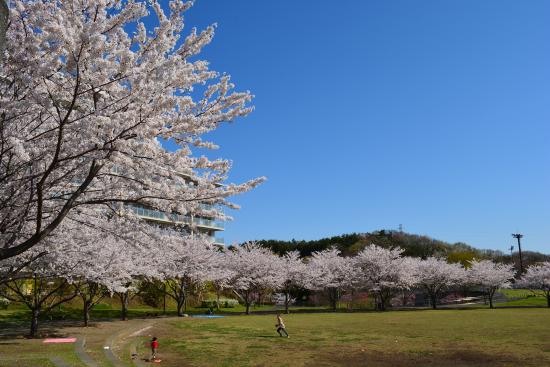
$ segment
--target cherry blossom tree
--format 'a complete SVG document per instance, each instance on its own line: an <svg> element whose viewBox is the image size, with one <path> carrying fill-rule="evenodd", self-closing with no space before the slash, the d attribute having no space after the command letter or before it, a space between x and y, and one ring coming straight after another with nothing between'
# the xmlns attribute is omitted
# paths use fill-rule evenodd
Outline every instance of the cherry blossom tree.
<svg viewBox="0 0 550 367"><path fill-rule="evenodd" d="M550 262L542 262L544 263L529 266L527 270L516 284L519 287L524 287L530 289L535 293L540 292L546 297L547 301L547 305L550 309Z"/></svg>
<svg viewBox="0 0 550 367"><path fill-rule="evenodd" d="M74 260L79 257L69 249L55 244L50 244L47 252L41 245L37 246L34 250L0 263L0 271L4 272L12 266L10 263L24 263L28 265L14 278L6 278L0 289L0 296L12 301L25 305L31 312L30 337L37 337L39 316L50 311L59 305L75 298L78 294L78 288L74 286L75 280L71 276L72 272L80 264ZM36 256L36 251L41 251L41 256Z"/></svg>
<svg viewBox="0 0 550 367"><path fill-rule="evenodd" d="M320 252L314 252L311 257L308 264L308 277L307 288L317 290L325 290L329 298L332 310L336 311L338 303L341 297L343 292L351 290L357 286L358 282L357 275L354 268L352 259L340 256L340 251L334 247Z"/></svg>
<svg viewBox="0 0 550 367"><path fill-rule="evenodd" d="M160 270L166 280L167 288L167 294L177 302L177 312L178 316L183 316L183 309L186 304L189 294L195 290L199 289L206 281L210 279L214 268L214 262L216 259L216 254L210 243L206 239L199 236L187 237L172 235L163 248L164 261Z"/></svg>
<svg viewBox="0 0 550 367"><path fill-rule="evenodd" d="M237 296L244 302L246 309L246 314L250 314L250 307L255 296L267 289L278 289L284 283L280 273L276 256L268 249L264 248L253 242L248 242L241 246L237 246L231 251L227 253L228 257L228 263L233 272L233 276L229 283Z"/></svg>
<svg viewBox="0 0 550 367"><path fill-rule="evenodd" d="M79 244L86 254L82 259L79 267L71 274L77 277L79 284L79 294L83 302L83 311L84 325L88 326L90 318L90 312L105 296L117 294L121 301L122 310L121 315L122 320L127 319L127 309L129 300L134 289L133 285L137 280L155 278L160 277L158 256L143 254L155 254L158 247L152 244L159 243L163 238L155 234L155 229L144 227L139 221L132 226L125 227L127 231L136 230L126 238L119 232L101 230L94 236L101 237L95 241L91 241L90 235L80 239L87 242L74 241L73 244ZM143 233L147 229L151 233ZM135 233L142 235L137 237Z"/></svg>
<svg viewBox="0 0 550 367"><path fill-rule="evenodd" d="M415 259L414 276L417 282L417 286L424 290L428 294L433 309L437 309L437 303L442 292L448 288L462 284L466 279L466 274L464 268L460 265L455 263L451 264L447 263L445 260L432 257L430 257L424 260Z"/></svg>
<svg viewBox="0 0 550 367"><path fill-rule="evenodd" d="M387 249L374 245L368 246L354 257L354 264L357 268L358 275L360 279L361 284L375 294L377 299L376 306L379 310L385 310L389 301L396 291L400 289L408 289L414 282L414 277L406 263L406 258L402 257L403 250L399 248L391 249Z"/></svg>
<svg viewBox="0 0 550 367"><path fill-rule="evenodd" d="M215 143L202 140L203 135L215 129L222 123L248 114L252 109L248 105L252 97L248 92L235 92L229 76L208 69L208 62L198 58L202 48L211 42L216 26L212 25L199 33L193 28L186 36L183 32L184 14L193 3L179 0L170 1L167 11L158 2L99 0L65 1L11 0L5 55L0 68L0 260L14 257L33 247L52 234L72 211L87 206L101 206L114 211L124 210L123 204L140 204L169 213L208 215L224 219L224 213L199 205L204 203L234 206L226 198L250 189L261 182L263 177L245 183L222 185L232 164L227 160L194 155L199 148L216 149ZM168 140L179 148L171 153L162 147L161 142Z"/></svg>
<svg viewBox="0 0 550 367"><path fill-rule="evenodd" d="M227 261L228 257L226 249L218 249L212 259L212 264L211 273L209 277L213 288L216 294L216 307L219 311L220 307L220 298L223 291L230 288L230 284L231 280L236 276L235 271L229 266Z"/></svg>
<svg viewBox="0 0 550 367"><path fill-rule="evenodd" d="M84 326L88 325L90 312L97 303L106 295L114 292L127 293L131 284L136 277L158 277L159 259L142 255L146 253L155 253L151 250L164 240L163 231L151 226L144 226L141 221L131 217L89 208L81 208L68 215L58 230L38 245L18 256L0 261L0 269L6 269L0 277L5 279L7 291L19 296L24 301L25 292L29 294L36 293L34 302L28 305L36 316L31 329L35 334L37 325L38 315L72 298L73 293L69 294L70 298L58 296L61 290L71 290L82 298ZM9 278L14 273L9 270L13 264L26 264L13 278ZM46 291L50 285L60 288L51 294Z"/></svg>
<svg viewBox="0 0 550 367"><path fill-rule="evenodd" d="M304 276L306 272L306 267L301 259L298 251L292 251L279 258L279 267L278 272L282 279L282 283L280 289L285 295L285 299L284 303L285 309L285 313L289 314L289 305L292 299L291 296L291 292L296 289L304 287L305 283L305 280Z"/></svg>
<svg viewBox="0 0 550 367"><path fill-rule="evenodd" d="M467 276L470 283L481 287L489 300L490 308L493 308L493 298L496 291L500 288L510 288L510 282L514 277L514 269L512 264L499 264L489 260L475 260L475 259L470 262L470 266L467 271Z"/></svg>

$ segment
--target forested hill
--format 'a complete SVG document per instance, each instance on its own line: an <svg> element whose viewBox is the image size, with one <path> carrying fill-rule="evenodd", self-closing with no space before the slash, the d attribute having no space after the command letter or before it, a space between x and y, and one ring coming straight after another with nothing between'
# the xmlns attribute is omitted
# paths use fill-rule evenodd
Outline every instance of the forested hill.
<svg viewBox="0 0 550 367"><path fill-rule="evenodd" d="M452 262L464 262L473 258L482 259L490 259L500 262L511 262L511 256L498 250L477 249L464 243L450 243L425 236L390 230L382 230L369 233L355 233L309 241L303 241L257 240L262 246L272 249L275 253L282 254L294 250L298 250L302 256L309 256L312 252L324 250L334 245L345 255L353 255L360 251L367 245L372 244L388 248L397 247L404 249L404 255L425 258L431 256L445 257ZM542 261L550 261L550 256L535 252L523 251L524 265ZM518 254L514 253L514 262L519 261Z"/></svg>

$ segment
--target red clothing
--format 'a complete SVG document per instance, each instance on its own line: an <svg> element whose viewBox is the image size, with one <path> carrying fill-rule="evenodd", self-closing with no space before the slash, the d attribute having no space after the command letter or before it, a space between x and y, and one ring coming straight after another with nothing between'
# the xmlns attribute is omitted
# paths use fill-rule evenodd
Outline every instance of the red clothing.
<svg viewBox="0 0 550 367"><path fill-rule="evenodd" d="M154 349L158 349L158 341L154 340L156 341L152 341L151 344L151 348Z"/></svg>

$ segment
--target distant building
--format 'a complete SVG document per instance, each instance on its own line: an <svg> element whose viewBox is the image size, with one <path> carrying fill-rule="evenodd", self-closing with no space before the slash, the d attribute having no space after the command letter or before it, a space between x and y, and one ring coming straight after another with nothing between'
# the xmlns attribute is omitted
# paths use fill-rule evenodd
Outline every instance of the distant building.
<svg viewBox="0 0 550 367"><path fill-rule="evenodd" d="M167 214L158 210L148 208L142 205L128 204L127 207L135 213L139 217L156 224L164 226L179 225L186 229L187 232L191 234L195 231L205 234L211 239L214 244L220 245L224 245L224 238L219 236L218 233L224 230L224 222L213 218L195 216L193 215L184 215L172 214L168 216ZM213 209L213 206L209 204L201 204L204 210L208 210Z"/></svg>

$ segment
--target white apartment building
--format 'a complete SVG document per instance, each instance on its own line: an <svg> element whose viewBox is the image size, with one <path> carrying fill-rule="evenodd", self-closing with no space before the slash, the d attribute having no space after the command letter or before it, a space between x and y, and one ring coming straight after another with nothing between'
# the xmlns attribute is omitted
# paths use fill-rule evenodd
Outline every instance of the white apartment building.
<svg viewBox="0 0 550 367"><path fill-rule="evenodd" d="M190 215L185 215L171 214L169 217L166 213L140 205L132 204L128 204L128 208L134 212L137 216L155 224L162 225L180 225L190 232L196 231L208 235L215 245L224 245L224 238L219 236L218 233L224 230L224 222L213 218L201 217ZM209 204L199 204L206 210L211 210L213 207Z"/></svg>

